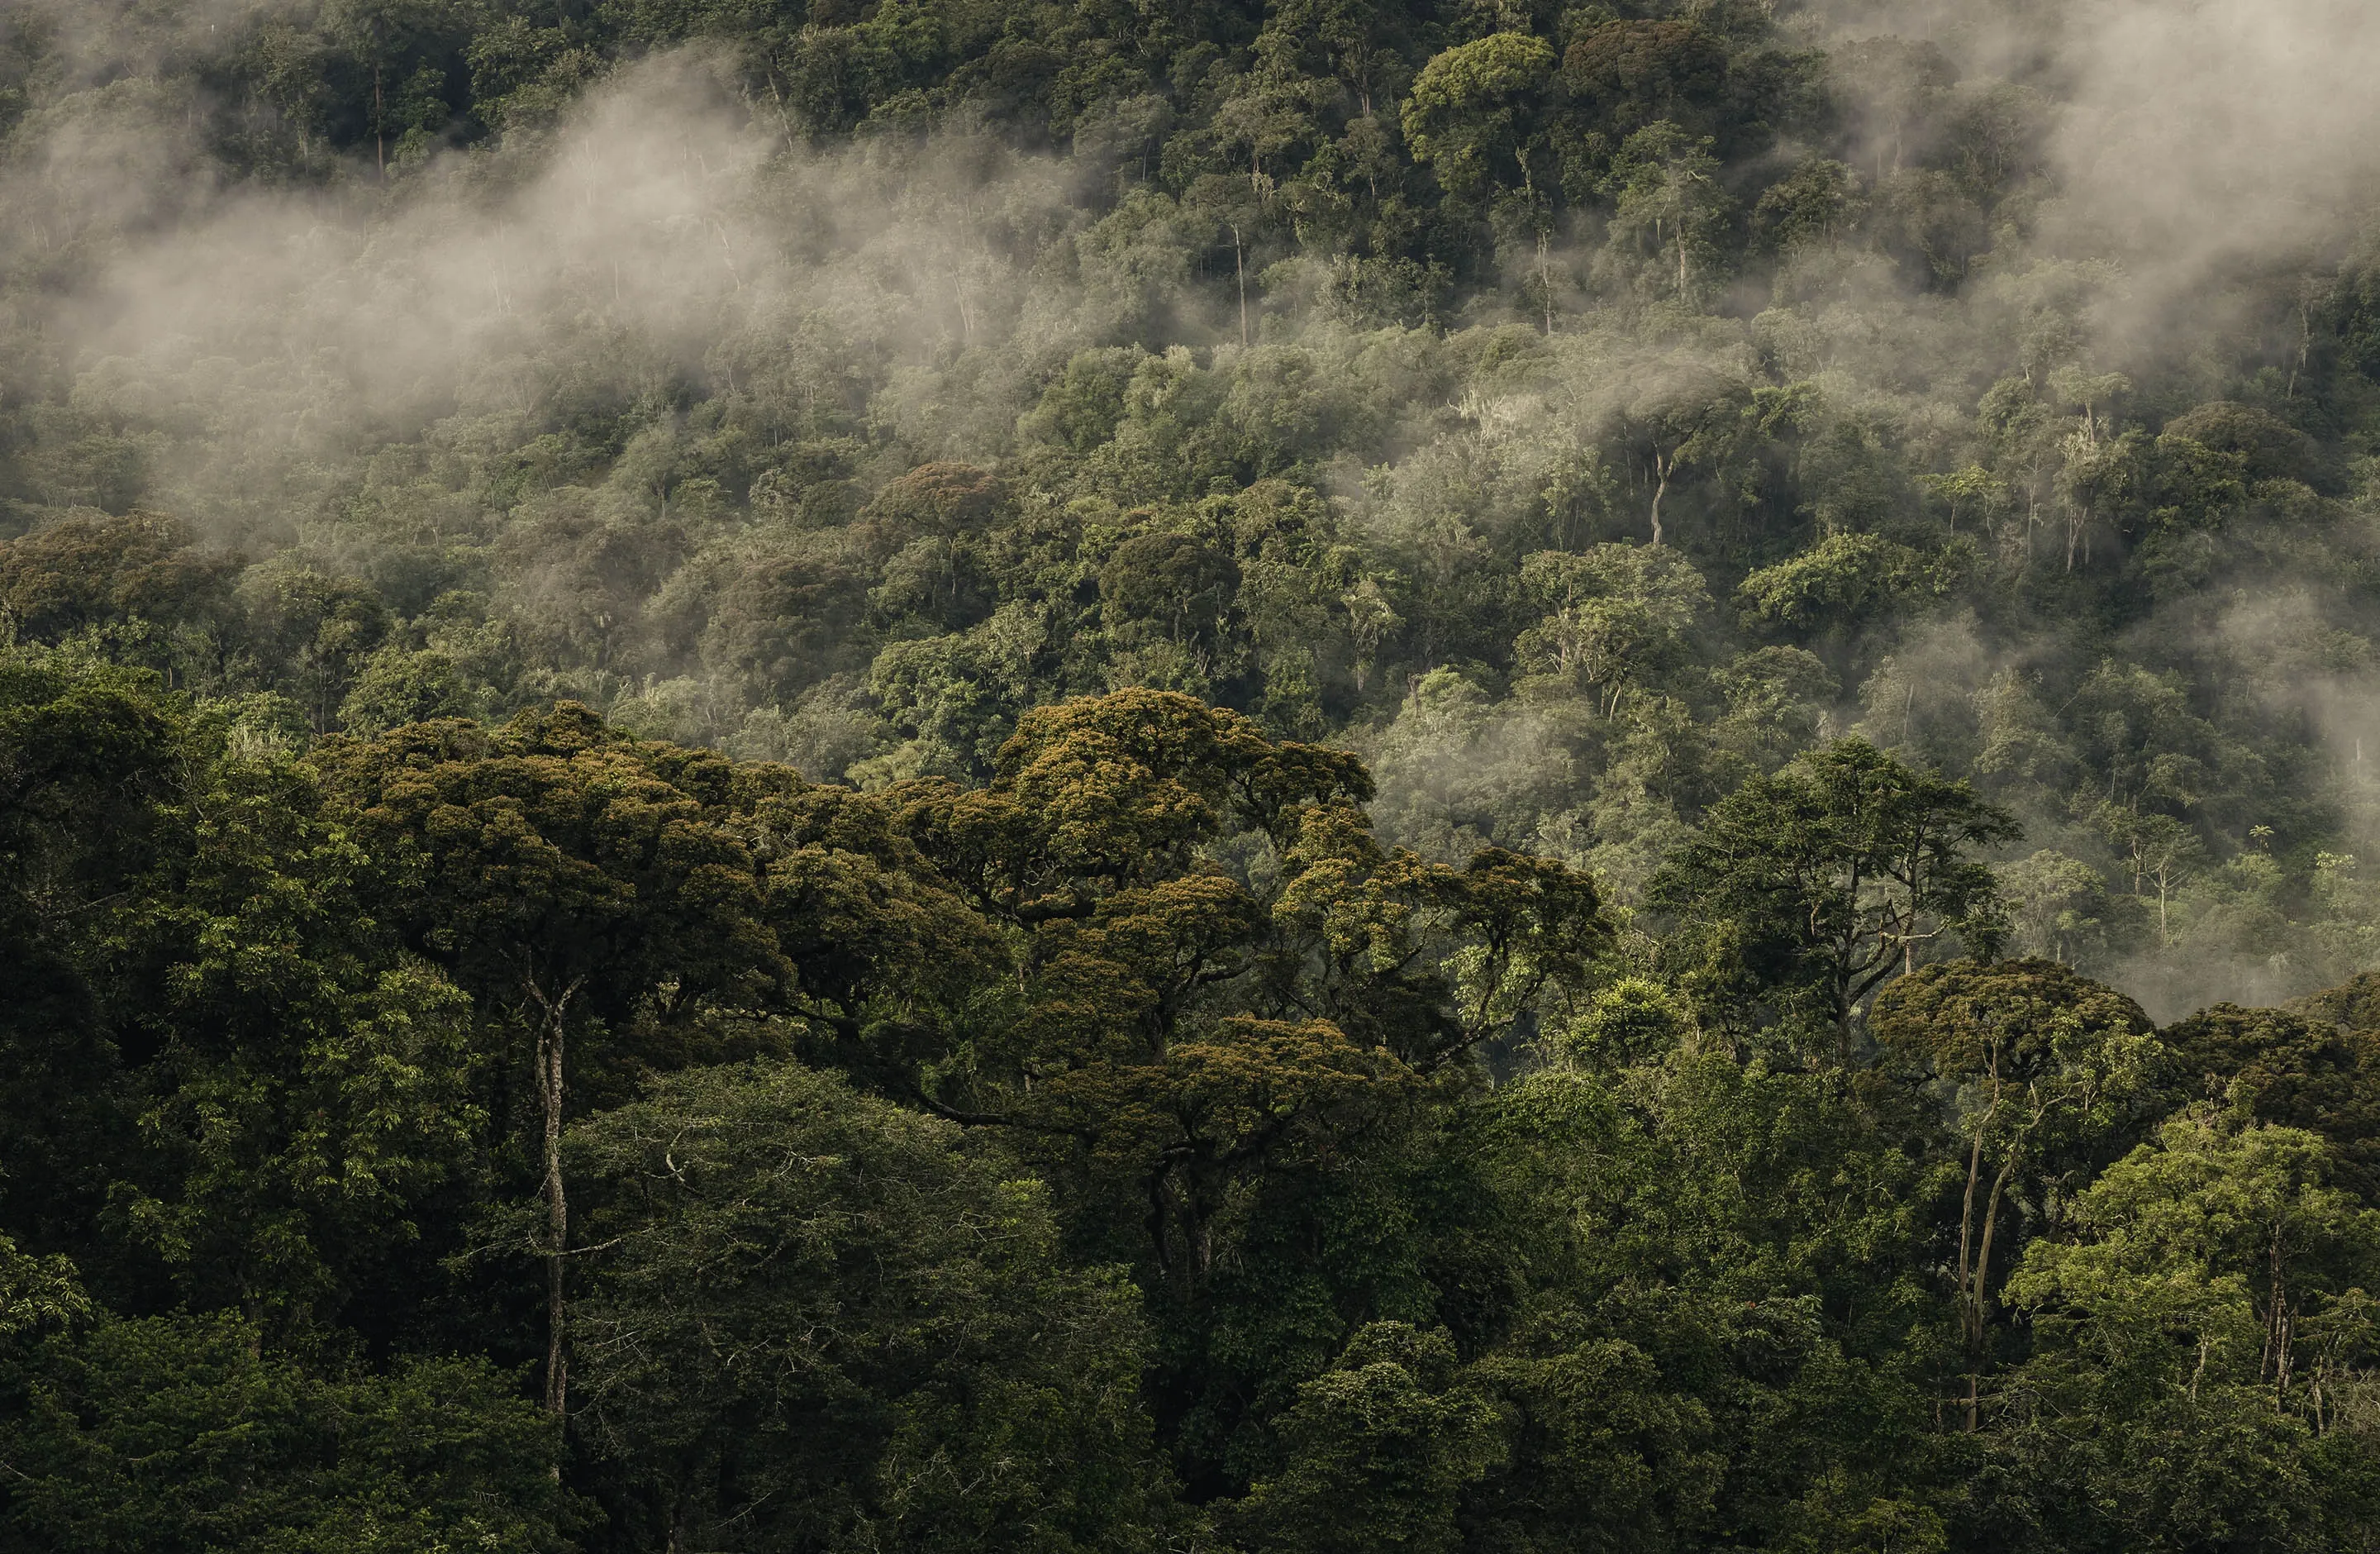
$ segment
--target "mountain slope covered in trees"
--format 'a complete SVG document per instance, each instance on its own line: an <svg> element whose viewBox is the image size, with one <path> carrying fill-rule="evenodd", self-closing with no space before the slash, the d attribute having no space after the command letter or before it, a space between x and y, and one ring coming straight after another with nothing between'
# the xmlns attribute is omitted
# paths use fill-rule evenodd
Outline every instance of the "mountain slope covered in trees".
<svg viewBox="0 0 2380 1554"><path fill-rule="evenodd" d="M264 1549L2301 1550L2380 1547L2380 188L2367 91L2380 23L2338 5L1643 3L1573 6L711 0L28 0L0 20L0 1523L23 1548Z"/></svg>

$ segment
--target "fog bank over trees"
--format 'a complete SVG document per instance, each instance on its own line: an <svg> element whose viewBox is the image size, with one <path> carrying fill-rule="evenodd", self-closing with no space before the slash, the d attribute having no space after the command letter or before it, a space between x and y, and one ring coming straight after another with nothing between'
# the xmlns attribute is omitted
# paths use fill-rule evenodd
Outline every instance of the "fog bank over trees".
<svg viewBox="0 0 2380 1554"><path fill-rule="evenodd" d="M28 531L71 509L162 514L245 568L206 649L159 643L196 688L277 686L322 601L249 642L273 593L308 589L372 617L313 666L312 726L332 728L355 689L435 662L486 711L571 695L672 737L779 754L830 780L977 773L1026 705L1119 684L1172 686L1378 754L1393 832L1452 856L1477 840L1549 848L1629 884L1741 774L1852 730L1981 783L2027 820L2006 862L2076 883L2063 953L2173 1014L2216 996L2281 997L2354 969L2368 703L2358 416L2374 24L2361 6L2122 5L1570 12L1504 30L1388 12L1261 17L1194 45L1101 35L1068 64L953 17L757 30L707 8L490 18L467 6L31 8L11 26L9 524ZM1162 626L1107 621L1097 581L1126 549L1174 534L1219 577L1211 598ZM1530 555L1653 541L1657 520L1687 593L1610 621L1616 559L1551 587ZM879 511L904 470L963 462L992 483L956 528ZM2129 827L2168 819L2191 838L2155 914ZM1552 620L1599 650L1544 650Z"/></svg>

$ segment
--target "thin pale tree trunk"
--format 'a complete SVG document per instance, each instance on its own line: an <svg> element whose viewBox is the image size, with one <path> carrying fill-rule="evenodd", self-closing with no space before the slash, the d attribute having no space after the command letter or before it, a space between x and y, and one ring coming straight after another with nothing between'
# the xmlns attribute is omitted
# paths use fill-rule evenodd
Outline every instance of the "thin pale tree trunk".
<svg viewBox="0 0 2380 1554"><path fill-rule="evenodd" d="M1236 225L1232 227L1239 310L1239 322L1240 343L1245 350L1251 343L1248 308L1245 283L1244 249L1240 230Z"/></svg>
<svg viewBox="0 0 2380 1554"><path fill-rule="evenodd" d="M552 1000L531 979L528 989L541 1012L537 1050L539 1088L542 1109L543 1195L547 1208L547 1245L546 1249L549 1342L546 1369L545 1407L557 1419L566 1412L567 1391L565 1267L568 1238L568 1215L560 1148L565 1099L565 1039L566 1009L582 984L575 980Z"/></svg>
<svg viewBox="0 0 2380 1554"><path fill-rule="evenodd" d="M1650 507L1651 545L1657 549L1663 544L1662 504L1671 477L1677 467L1674 456L1664 456L1657 447L1652 455L1657 484Z"/></svg>

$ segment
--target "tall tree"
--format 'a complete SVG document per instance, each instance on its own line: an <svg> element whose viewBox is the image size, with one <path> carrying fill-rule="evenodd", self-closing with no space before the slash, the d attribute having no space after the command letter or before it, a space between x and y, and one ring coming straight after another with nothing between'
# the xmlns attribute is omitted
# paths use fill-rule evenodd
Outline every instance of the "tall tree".
<svg viewBox="0 0 2380 1554"><path fill-rule="evenodd" d="M1871 1026L1879 1045L1922 1062L1943 1087L1951 1128L1965 1155L1953 1264L1953 1295L1968 1360L1965 1419L1969 1432L1980 1427L1982 1378L1990 1358L1996 1255L2008 1232L2001 1212L2020 1198L2035 1207L2030 1230L2040 1234L2044 1205L2062 1188L2070 1194L2153 1102L2164 1054L2146 1016L2132 1001L2054 962L2019 961L1991 965L1964 960L1926 967L1890 987L1878 1001Z"/></svg>
<svg viewBox="0 0 2380 1554"><path fill-rule="evenodd" d="M625 1512L647 1495L651 1541L674 1549L867 1548L1087 1551L1154 1546L1176 1514L1135 1396L1145 1338L1130 1289L1107 1270L1063 1267L1046 1189L968 1145L955 1126L856 1092L835 1078L784 1062L698 1069L657 1082L640 1099L575 1127L565 1145L600 1242L578 1317L581 1394L594 1444L631 1477L615 1499Z"/></svg>
<svg viewBox="0 0 2380 1554"><path fill-rule="evenodd" d="M1994 877L1973 849L2017 834L2011 817L1976 796L1970 785L1912 769L1855 738L1804 756L1773 775L1752 779L1714 808L1702 832L1664 864L1648 889L1651 902L1678 919L1684 974L1708 999L1757 1001L1791 1043L1828 1039L1846 1057L1866 1002L1886 982L1914 970L1920 955L1950 941L1987 954L2005 932Z"/></svg>
<svg viewBox="0 0 2380 1554"><path fill-rule="evenodd" d="M565 704L494 729L458 720L400 727L370 741L333 739L313 758L329 788L350 805L393 864L394 914L412 941L531 1042L539 1112L548 1304L547 1407L558 1416L566 1408L565 1270L571 1249L560 1141L569 1105L565 1057L572 1030L613 1031L642 1017L668 1026L716 997L748 1004L783 982L788 971L758 912L760 896L748 848L724 819L736 775L722 758L639 743L579 706ZM745 777L764 788L797 783L790 772L762 769Z"/></svg>
<svg viewBox="0 0 2380 1554"><path fill-rule="evenodd" d="M2047 1526L2077 1547L2325 1547L2362 1536L2369 1427L2340 1406L2380 1337L2368 1293L2380 1247L2380 1215L2326 1183L2326 1150L2315 1135L2272 1125L2240 1126L2207 1108L2179 1114L2074 1200L2072 1238L2035 1243L2009 1288L2034 1322L2037 1353L2011 1381L2006 1461L2036 1483Z"/></svg>
<svg viewBox="0 0 2380 1554"><path fill-rule="evenodd" d="M1552 124L1548 109L1558 60L1549 44L1527 33L1503 30L1435 55L1415 76L1402 114L1406 139L1415 161L1432 167L1445 189L1460 198L1484 197L1491 211L1505 206L1531 234L1536 249L1537 284L1547 334L1554 332L1554 302L1550 264L1551 199L1560 189L1552 169Z"/></svg>

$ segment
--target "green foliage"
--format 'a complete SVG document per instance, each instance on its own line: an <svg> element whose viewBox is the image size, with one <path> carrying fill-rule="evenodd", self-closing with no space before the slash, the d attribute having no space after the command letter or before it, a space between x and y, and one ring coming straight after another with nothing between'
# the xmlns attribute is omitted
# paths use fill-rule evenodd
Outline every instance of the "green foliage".
<svg viewBox="0 0 2380 1554"><path fill-rule="evenodd" d="M1610 242L1650 261L1646 278L1653 287L1683 302L1690 300L1698 280L1716 269L1730 206L1715 177L1720 168L1706 139L1696 142L1676 125L1663 119L1636 131L1621 143L1602 188L1613 204Z"/></svg>
<svg viewBox="0 0 2380 1554"><path fill-rule="evenodd" d="M70 516L0 550L0 607L13 633L34 638L62 636L84 627L135 618L156 623L201 625L226 606L229 580L241 565L236 558L197 551L186 524L158 515L136 513L122 516Z"/></svg>
<svg viewBox="0 0 2380 1554"><path fill-rule="evenodd" d="M687 1074L574 1131L567 1147L601 1244L581 1315L578 1374L588 1434L644 1504L660 1536L715 1548L1102 1548L1145 1546L1174 1514L1135 1395L1145 1340L1128 1287L1110 1273L1065 1268L1045 1191L966 1151L954 1126L856 1095L829 1077L781 1064Z"/></svg>
<svg viewBox="0 0 2380 1554"><path fill-rule="evenodd" d="M1624 1069L1655 1063L1684 1044L1695 1029L1692 1011L1665 984L1643 977L1621 977L1597 992L1579 1019L1552 1037L1559 1050L1577 1064L1595 1069Z"/></svg>
<svg viewBox="0 0 2380 1554"><path fill-rule="evenodd" d="M574 1507L552 1475L560 1443L533 1406L514 1396L508 1380L479 1359L411 1358L386 1374L310 1367L289 1357L259 1353L256 1329L228 1316L103 1320L85 1332L46 1339L6 1378L11 1403L0 1443L12 1470L0 1509L14 1546L30 1549L118 1550L234 1547L297 1550L428 1551L470 1546L564 1550Z"/></svg>
<svg viewBox="0 0 2380 1554"><path fill-rule="evenodd" d="M1444 1335L1382 1321L1358 1330L1330 1371L1301 1387L1297 1402L1279 1424L1287 1460L1280 1475L1258 1483L1243 1509L1254 1548L1328 1551L1389 1549L1431 1554L1462 1547L1456 1513L1463 1488L1482 1477L1496 1462L1498 1420L1492 1405L1457 1379L1454 1350Z"/></svg>
<svg viewBox="0 0 2380 1554"><path fill-rule="evenodd" d="M1706 585L1692 565L1670 550L1618 544L1597 547L1584 553L1539 552L1524 559L1520 578L1522 593L1547 614L1515 642L1515 658L1533 671L1594 689L1599 711L1613 715L1625 690L1691 656L1691 636L1710 606Z"/></svg>
<svg viewBox="0 0 2380 1554"><path fill-rule="evenodd" d="M1868 1000L1891 978L1914 968L1917 954L1946 938L1988 954L2004 934L1995 881L1968 849L2014 833L2010 817L1976 797L1968 786L1912 770L1861 741L1847 740L1800 759L1773 777L1753 779L1714 809L1704 833L1680 850L1652 884L1651 901L1682 918L1683 969L1713 998L1747 998L1768 1002L1783 1036L1794 1042L1847 1041Z"/></svg>
<svg viewBox="0 0 2380 1554"><path fill-rule="evenodd" d="M1523 32L1499 32L1438 55L1416 74L1403 113L1404 134L1416 160L1434 165L1441 183L1454 193L1470 193L1485 184L1516 184L1534 194L1533 155L1541 155L1538 96L1549 82L1557 63L1553 49L1543 41Z"/></svg>
<svg viewBox="0 0 2380 1554"><path fill-rule="evenodd" d="M2313 1132L2328 1142L2334 1180L2373 1202L2380 1182L2374 1174L2373 1108L2380 1102L2380 1082L2370 1028L2356 1023L2338 1029L2277 1010L2247 1010L2218 1003L2170 1026L2164 1034L2177 1092L2193 1100L2221 1101L2235 1116ZM2352 1008L2352 988L2334 990L2332 1008Z"/></svg>
<svg viewBox="0 0 2380 1554"><path fill-rule="evenodd" d="M2071 1192L2148 1111L2153 1087L2166 1054L2144 1014L2130 1000L2051 962L2015 961L1988 965L1970 961L1931 965L1889 987L1877 1002L1871 1027L1880 1045L1925 1066L1945 1095L1951 1135L1965 1143L1966 1168L1957 1233L1954 1294L1968 1351L1968 1424L1975 1428L1983 1374L1992 1363L1995 1266L2004 1269L2014 1260L2002 1245L2022 1246L2027 1232L2039 1233L2049 1204ZM2025 1222L2011 1225L2001 1219L2003 1208L2016 1210Z"/></svg>
<svg viewBox="0 0 2380 1554"><path fill-rule="evenodd" d="M23 1254L13 1243L0 1239L0 1341L55 1326L65 1326L91 1315L88 1295L80 1289L71 1262L61 1254L40 1258Z"/></svg>
<svg viewBox="0 0 2380 1554"><path fill-rule="evenodd" d="M2011 1453L2042 1476L2051 1516L2074 1520L2073 1536L2086 1546L2186 1546L2213 1536L2281 1548L2318 1548L2360 1523L2359 1485L2339 1454L2369 1451L2362 1424L2335 1414L2340 1369L2355 1369L2374 1339L2370 1281L2380 1217L2325 1183L2325 1147L2313 1135L2269 1125L2238 1126L2203 1111L2168 1121L2156 1139L2109 1169L2075 1204L2076 1239L2035 1245L2010 1286L2012 1297L2034 1309L2041 1350L2011 1385ZM2119 1425L2079 1436L2060 1422L2085 1416ZM2336 1430L2329 1451L2313 1446L2314 1437Z"/></svg>
<svg viewBox="0 0 2380 1554"><path fill-rule="evenodd" d="M1738 597L1749 619L1805 629L1828 622L1852 623L1890 607L1905 594L1936 587L1925 575L1923 559L1909 548L1866 534L1840 534L1828 536L1802 555L1750 575L1739 587Z"/></svg>
<svg viewBox="0 0 2380 1554"><path fill-rule="evenodd" d="M1806 6L1111 6L402 0L211 7L20 0L0 29L0 1525L27 1547L1639 1550L2329 1550L2374 1543L2372 1281L2380 800L2360 739L2380 642L2380 246L2354 201L2300 175L2362 165L2325 114L2354 98L2355 18L2110 103L2106 57L2164 72L2224 28L2096 35L2053 7L2000 7L1983 50Z"/></svg>

